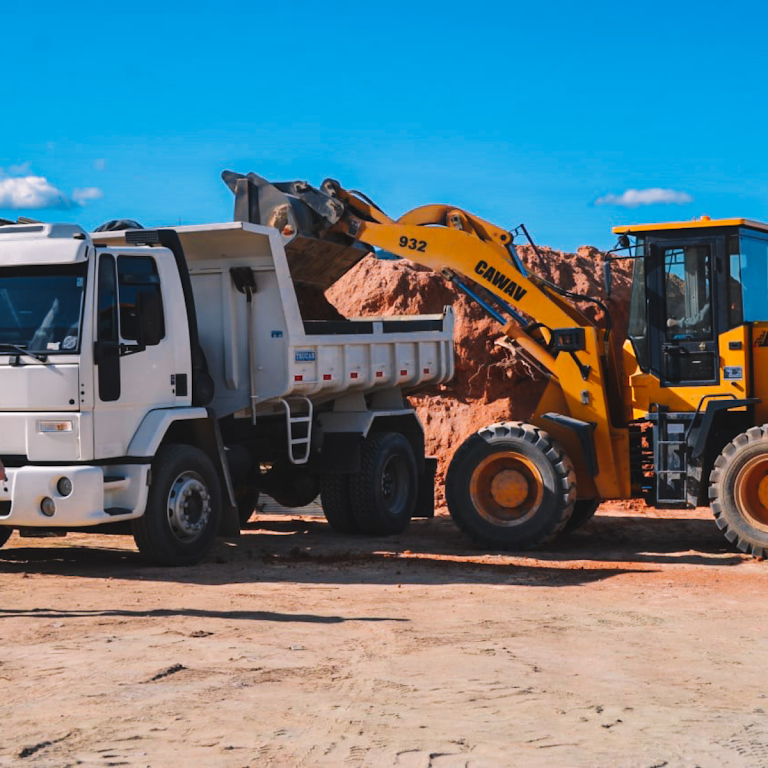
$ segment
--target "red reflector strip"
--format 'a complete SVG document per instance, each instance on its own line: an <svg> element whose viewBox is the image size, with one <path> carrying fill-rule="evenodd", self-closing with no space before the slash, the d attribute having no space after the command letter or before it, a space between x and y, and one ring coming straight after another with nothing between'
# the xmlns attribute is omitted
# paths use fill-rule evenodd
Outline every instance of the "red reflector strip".
<svg viewBox="0 0 768 768"><path fill-rule="evenodd" d="M423 371L424 374L428 374L430 373L430 369L428 368L424 368Z"/></svg>
<svg viewBox="0 0 768 768"><path fill-rule="evenodd" d="M377 378L382 378L383 376L383 372L381 371L377 371L375 375L376 375Z"/></svg>
<svg viewBox="0 0 768 768"><path fill-rule="evenodd" d="M297 382L303 381L303 375L295 375L295 381L299 381Z"/></svg>
<svg viewBox="0 0 768 768"><path fill-rule="evenodd" d="M323 380L327 381L332 379L332 378L331 374L324 374L323 376Z"/></svg>
<svg viewBox="0 0 768 768"><path fill-rule="evenodd" d="M350 378L355 379L359 378L358 377L358 373L356 372L351 372L350 374Z"/></svg>
<svg viewBox="0 0 768 768"><path fill-rule="evenodd" d="M401 371L400 369L400 376L407 376L408 374L407 370L406 369L402 369Z"/></svg>

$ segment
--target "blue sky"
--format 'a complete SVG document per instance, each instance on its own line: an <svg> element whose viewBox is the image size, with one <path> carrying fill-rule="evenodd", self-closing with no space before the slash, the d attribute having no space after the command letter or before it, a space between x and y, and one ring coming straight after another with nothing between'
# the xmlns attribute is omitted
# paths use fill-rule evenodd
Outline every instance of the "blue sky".
<svg viewBox="0 0 768 768"><path fill-rule="evenodd" d="M570 250L584 244L611 246L613 224L739 215L768 221L768 143L764 41L768 10L758 2L619 2L331 3L312 2L199 4L180 3L78 4L76 11L41 0L32 12L5 11L0 50L3 77L0 133L0 217L77 221L90 228L116 216L134 218L147 225L230 220L233 198L219 177L221 170L254 171L272 180L305 179L316 185L329 176L366 193L394 217L417 205L442 202L458 205L506 227L524 222L540 243Z"/></svg>

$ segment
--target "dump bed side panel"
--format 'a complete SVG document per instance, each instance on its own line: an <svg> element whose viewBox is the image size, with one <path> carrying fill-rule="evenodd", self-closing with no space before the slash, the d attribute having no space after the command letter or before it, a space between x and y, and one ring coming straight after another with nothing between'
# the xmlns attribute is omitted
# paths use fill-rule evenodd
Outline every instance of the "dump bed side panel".
<svg viewBox="0 0 768 768"><path fill-rule="evenodd" d="M261 411L271 408L279 398L294 395L310 396L316 403L332 399L350 391L369 391L399 387L406 390L447 381L453 374L453 312L448 308L445 315L411 316L404 318L367 318L356 321L303 321L284 248L277 230L241 222L176 227L187 259L197 312L200 340L216 390L211 406L220 418L250 408L252 389L254 406ZM236 286L230 270L243 266L253 271L256 286L251 302ZM99 233L99 240L118 248L124 232Z"/></svg>

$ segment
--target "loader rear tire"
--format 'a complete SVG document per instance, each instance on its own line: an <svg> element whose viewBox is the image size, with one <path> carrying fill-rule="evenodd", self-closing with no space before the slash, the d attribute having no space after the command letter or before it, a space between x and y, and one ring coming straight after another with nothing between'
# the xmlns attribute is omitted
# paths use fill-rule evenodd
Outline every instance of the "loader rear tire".
<svg viewBox="0 0 768 768"><path fill-rule="evenodd" d="M717 524L729 542L733 543L740 551L764 558L768 549L768 424L751 428L735 437L723 450L715 461L710 477L709 496L711 508Z"/></svg>
<svg viewBox="0 0 768 768"><path fill-rule="evenodd" d="M572 463L558 443L546 432L530 424L519 422L505 422L492 425L469 437L457 450L449 466L446 479L446 498L450 514L459 529L480 547L499 550L526 550L546 544L564 530L572 514L576 498L576 480Z"/></svg>
<svg viewBox="0 0 768 768"><path fill-rule="evenodd" d="M361 530L353 514L349 491L349 475L343 474L328 474L322 476L320 484L320 492L323 512L331 528L338 533L345 534L359 534Z"/></svg>
<svg viewBox="0 0 768 768"><path fill-rule="evenodd" d="M563 531L566 534L577 530L591 520L599 507L600 501L595 499L580 499L575 502L573 511Z"/></svg>
<svg viewBox="0 0 768 768"><path fill-rule="evenodd" d="M396 535L402 533L409 525L415 508L418 486L417 464L410 443L402 434L394 432L369 433L362 446L360 471L349 476L349 491L353 514L361 531L366 534L374 536Z"/></svg>

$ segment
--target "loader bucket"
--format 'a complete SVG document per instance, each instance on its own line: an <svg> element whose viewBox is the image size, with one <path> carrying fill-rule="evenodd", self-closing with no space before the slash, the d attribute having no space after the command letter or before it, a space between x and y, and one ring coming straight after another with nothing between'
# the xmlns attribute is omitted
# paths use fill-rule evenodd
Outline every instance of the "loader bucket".
<svg viewBox="0 0 768 768"><path fill-rule="evenodd" d="M344 205L340 200L301 181L272 183L253 173L244 175L225 170L221 177L235 195L234 219L276 228L283 241L293 281L315 286L324 291L360 261L371 249L342 234L328 231L340 220L344 212Z"/></svg>

